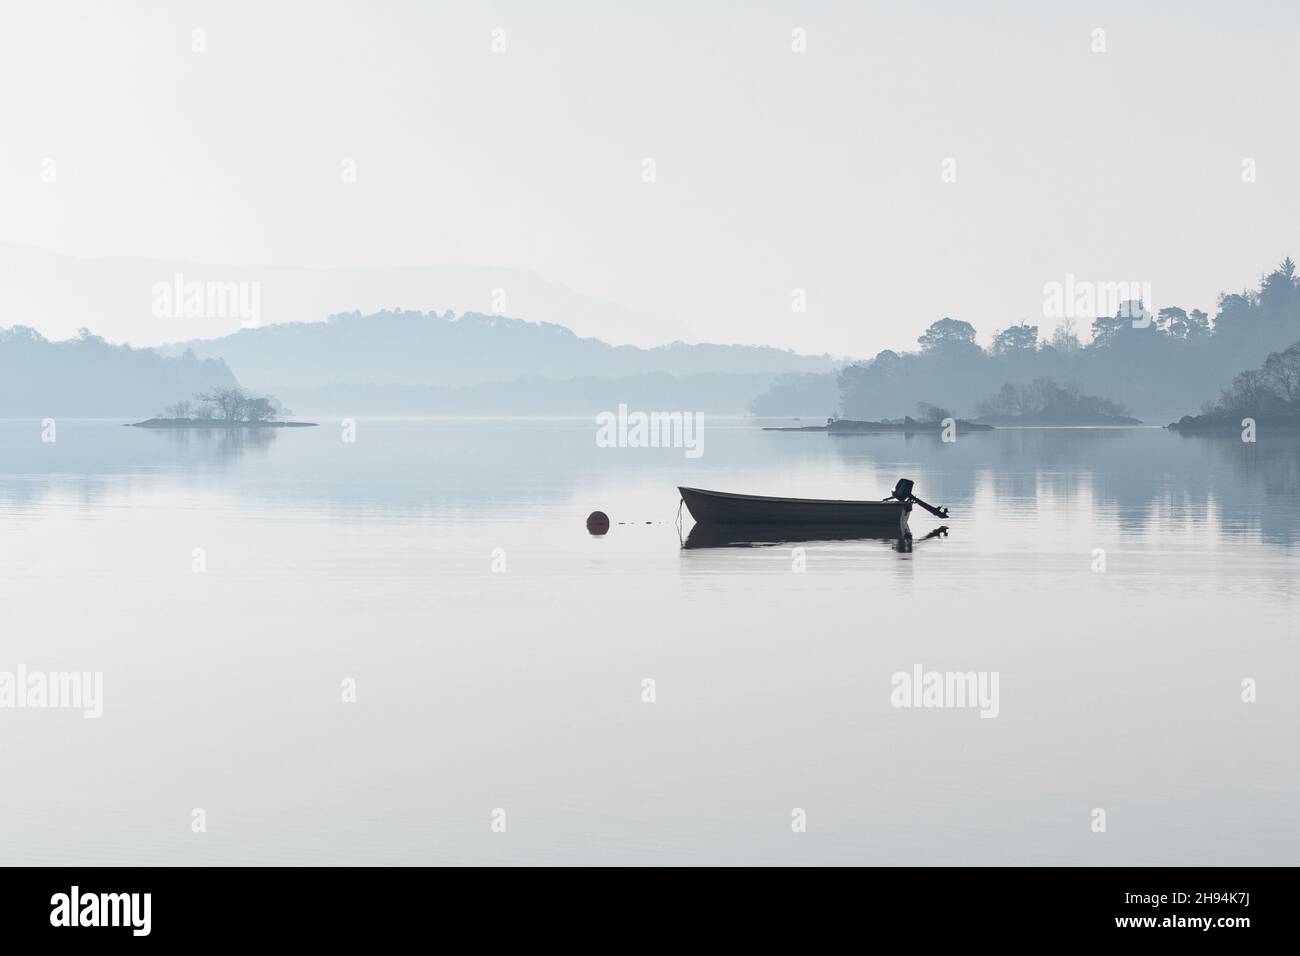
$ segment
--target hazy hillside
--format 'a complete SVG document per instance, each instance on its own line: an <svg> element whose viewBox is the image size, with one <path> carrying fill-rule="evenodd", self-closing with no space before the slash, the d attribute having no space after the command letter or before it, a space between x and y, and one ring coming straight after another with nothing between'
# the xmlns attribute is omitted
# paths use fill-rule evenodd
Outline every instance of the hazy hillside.
<svg viewBox="0 0 1300 956"><path fill-rule="evenodd" d="M939 349L909 353L885 352L868 362L849 365L839 372L795 377L757 396L749 407L755 415L837 413L849 418L876 419L916 414L917 403L930 402L964 416L977 417L977 405L1007 384L1026 385L1039 377L1078 385L1085 391L1127 405L1139 419L1164 422L1198 409L1204 400L1228 385L1242 364L1259 364L1276 346L1262 344L1238 358L1236 353L1218 354L1208 343L1168 344L1157 339L1154 331L1149 337L1110 346L1085 347L1063 352L1049 346L1000 356L978 349Z"/></svg>
<svg viewBox="0 0 1300 956"><path fill-rule="evenodd" d="M31 328L19 326L0 330L0 417L133 417L150 415L170 403L216 385L228 386L238 384L227 366L218 359L201 359L190 353L167 358L152 350L113 345L85 332L77 338L64 341L49 341Z"/></svg>
<svg viewBox="0 0 1300 956"><path fill-rule="evenodd" d="M671 317L651 314L588 296L528 272L491 266L449 265L367 268L236 267L171 260L124 257L76 258L14 243L0 243L0 316L12 316L51 339L65 339L87 324L109 341L153 346L190 339L219 337L247 325L322 321L327 315L354 310L372 312L391 307L511 313L544 322L558 322L584 336L595 336L607 342L650 345L692 336L688 327ZM219 309L186 315L184 309L158 310L155 289L175 282L178 276L186 283L210 285L237 284L255 294L256 315L246 316Z"/></svg>
<svg viewBox="0 0 1300 956"><path fill-rule="evenodd" d="M828 371L836 364L829 356L806 356L767 347L677 343L650 349L611 345L593 338L581 338L566 327L493 315L387 311L369 315L354 313L332 316L325 322L275 325L243 330L218 339L189 341L166 351L192 350L200 357L223 357L245 385L255 388L316 386L339 383L462 386L511 381L531 375L555 380L586 377L615 378L649 374L688 375L708 373L752 375Z"/></svg>

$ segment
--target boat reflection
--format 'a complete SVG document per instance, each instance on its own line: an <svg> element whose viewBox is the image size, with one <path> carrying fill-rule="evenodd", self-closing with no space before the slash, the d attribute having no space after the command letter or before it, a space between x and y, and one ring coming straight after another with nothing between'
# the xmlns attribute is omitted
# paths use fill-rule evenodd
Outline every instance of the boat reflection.
<svg viewBox="0 0 1300 956"><path fill-rule="evenodd" d="M717 525L696 523L682 541L683 549L695 549L741 547L758 547L807 542L865 540L893 541L893 550L902 553L912 553L914 543L948 536L948 526L941 526L915 540L911 534L900 535L897 530L867 527L837 529L821 525Z"/></svg>

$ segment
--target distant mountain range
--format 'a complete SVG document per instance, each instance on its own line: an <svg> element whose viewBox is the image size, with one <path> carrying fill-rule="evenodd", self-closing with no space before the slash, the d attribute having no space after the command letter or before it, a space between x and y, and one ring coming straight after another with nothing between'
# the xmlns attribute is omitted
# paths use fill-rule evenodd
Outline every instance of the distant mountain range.
<svg viewBox="0 0 1300 956"><path fill-rule="evenodd" d="M77 258L15 243L0 243L0 326L19 323L35 328L49 339L66 339L86 325L110 342L152 346L192 339L212 339L237 331L253 317L225 308L184 309L185 302L161 303L159 293L169 287L199 284L208 288L235 285L256 301L256 325L323 321L327 315L358 310L368 313L390 308L514 314L536 321L562 324L580 336L595 336L606 342L648 345L693 337L688 326L668 316L654 315L584 295L523 270L473 265L446 265L376 268L237 267L138 257Z"/></svg>
<svg viewBox="0 0 1300 956"><path fill-rule="evenodd" d="M830 369L832 360L755 347L677 344L649 350L579 338L567 329L501 317L386 313L374 316L344 315L328 322L246 330L218 340L147 350L111 344L85 330L77 338L51 342L29 327L0 328L0 417L148 417L168 405L215 386L240 385L256 393L273 395L300 414L587 415L625 403L638 407L744 415L752 398L768 389L792 369Z"/></svg>
<svg viewBox="0 0 1300 956"><path fill-rule="evenodd" d="M642 407L744 415L751 399L788 374L831 371L834 360L762 347L677 343L648 350L579 337L565 327L498 316L384 312L369 316L340 315L323 322L268 326L157 349L143 349L109 343L84 329L74 338L52 342L30 327L0 328L0 416L148 417L174 402L215 386L240 385L256 393L274 395L286 406L302 414L589 415L625 402Z"/></svg>
<svg viewBox="0 0 1300 956"><path fill-rule="evenodd" d="M274 395L299 413L408 414L589 414L628 401L654 407L744 414L750 400L786 375L828 373L845 361L759 346L684 343L650 346L624 344L654 327L667 337L687 334L680 325L586 297L523 272L468 265L386 269L245 269L136 258L80 259L0 242L0 416L54 415L146 417L213 385L240 385L255 392ZM529 321L474 309L508 307Z"/></svg>
<svg viewBox="0 0 1300 956"><path fill-rule="evenodd" d="M371 315L355 313L331 316L327 322L286 324L243 330L217 339L188 341L162 350L167 355L191 350L200 358L223 358L246 386L256 389L293 388L341 384L469 386L510 382L526 377L560 380L597 377L605 379L649 375L775 375L794 372L830 371L837 363L828 356L807 356L768 347L679 343L647 349L631 346L615 346L593 338L580 338L566 327L494 315L386 311Z"/></svg>

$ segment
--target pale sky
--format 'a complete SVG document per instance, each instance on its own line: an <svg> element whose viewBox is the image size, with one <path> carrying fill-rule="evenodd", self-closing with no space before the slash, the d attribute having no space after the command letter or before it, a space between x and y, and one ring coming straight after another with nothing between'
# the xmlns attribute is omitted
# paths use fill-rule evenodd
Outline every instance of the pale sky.
<svg viewBox="0 0 1300 956"><path fill-rule="evenodd" d="M975 323L982 337L1023 318L1043 326L1043 285L1072 273L1083 280L1151 282L1155 304L1212 309L1217 292L1250 284L1286 254L1300 257L1300 123L1295 105L1300 6L1294 3L893 3L510 3L352 2L70 3L5 1L0 22L0 239L71 255L170 258L238 267L478 264L525 270L593 297L681 321L694 340L771 344L811 352L869 355L883 347L908 348L928 323L947 314ZM791 311L793 289L806 289L807 312ZM792 52L793 30L806 30L806 53ZM956 182L941 181L944 159L955 159ZM642 182L644 159L654 159L657 182ZM356 183L341 181L344 160L355 160ZM203 29L207 52L193 52L193 29ZM1255 161L1256 182L1242 182L1245 159ZM1105 30L1105 53L1093 52L1095 29ZM505 52L493 52L493 30L504 30Z"/></svg>

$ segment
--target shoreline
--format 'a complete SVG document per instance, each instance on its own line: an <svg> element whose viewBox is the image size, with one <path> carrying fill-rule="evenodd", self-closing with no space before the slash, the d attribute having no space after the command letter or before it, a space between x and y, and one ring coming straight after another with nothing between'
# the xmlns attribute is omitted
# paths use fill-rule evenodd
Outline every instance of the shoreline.
<svg viewBox="0 0 1300 956"><path fill-rule="evenodd" d="M124 423L124 427L133 427L180 430L190 429L203 430L216 430L317 427L317 422L278 421L239 422L214 419L210 420L170 419L151 419L140 422Z"/></svg>

